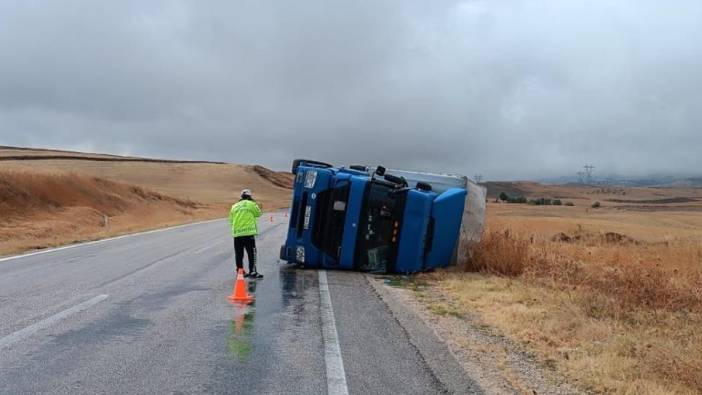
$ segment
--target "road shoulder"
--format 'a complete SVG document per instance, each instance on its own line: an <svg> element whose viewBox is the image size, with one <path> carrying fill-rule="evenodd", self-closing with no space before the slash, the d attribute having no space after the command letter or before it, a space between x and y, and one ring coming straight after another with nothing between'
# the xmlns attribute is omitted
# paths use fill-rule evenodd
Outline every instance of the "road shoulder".
<svg viewBox="0 0 702 395"><path fill-rule="evenodd" d="M433 328L426 324L424 320L417 314L417 310L406 303L406 298L398 290L386 285L382 277L367 275L366 278L374 291L385 304L395 319L404 330L410 342L417 350L434 375L450 393L472 394L484 392L484 387L474 380L463 368L446 342L441 339Z"/></svg>
<svg viewBox="0 0 702 395"><path fill-rule="evenodd" d="M368 281L407 333L410 340L420 353L436 376L452 393L467 393L465 388L480 388L483 392L493 394L572 394L581 392L561 380L555 379L552 374L539 365L533 357L516 344L480 325L469 317L459 317L449 314L435 314L428 308L427 304L419 301L413 291L406 287L396 286L395 280L386 277L367 275Z"/></svg>

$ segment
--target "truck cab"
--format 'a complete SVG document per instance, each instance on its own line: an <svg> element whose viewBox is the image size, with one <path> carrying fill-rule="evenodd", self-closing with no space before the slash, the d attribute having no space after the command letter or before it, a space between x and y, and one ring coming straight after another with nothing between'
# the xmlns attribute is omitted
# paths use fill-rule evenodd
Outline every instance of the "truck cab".
<svg viewBox="0 0 702 395"><path fill-rule="evenodd" d="M448 265L452 262L456 249L466 197L466 187L441 185L437 191L418 173L393 171L396 175L381 167L369 168L363 166L337 167L321 162L308 160L295 160L292 169L295 177L287 238L280 252L280 258L285 261L318 268L355 270L385 273L411 273Z"/></svg>

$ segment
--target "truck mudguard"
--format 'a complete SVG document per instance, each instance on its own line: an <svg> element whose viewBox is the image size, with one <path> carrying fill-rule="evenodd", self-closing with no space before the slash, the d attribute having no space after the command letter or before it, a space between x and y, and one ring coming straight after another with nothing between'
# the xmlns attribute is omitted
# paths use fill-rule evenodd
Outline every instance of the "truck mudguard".
<svg viewBox="0 0 702 395"><path fill-rule="evenodd" d="M452 259L453 253L458 239L467 192L465 189L451 188L437 197L433 202L432 207L432 217L433 224L430 224L431 242L428 253L425 260L425 269L430 269L449 265Z"/></svg>

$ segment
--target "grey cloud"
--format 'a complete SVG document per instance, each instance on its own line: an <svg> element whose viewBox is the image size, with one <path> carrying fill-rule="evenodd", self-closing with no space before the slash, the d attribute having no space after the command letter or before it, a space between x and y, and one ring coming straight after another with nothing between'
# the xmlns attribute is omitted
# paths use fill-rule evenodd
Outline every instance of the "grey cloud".
<svg viewBox="0 0 702 395"><path fill-rule="evenodd" d="M702 48L698 44L702 30L702 3L688 0L667 4L656 1L416 1L303 2L253 1L148 1L95 2L77 1L3 1L0 11L0 144L48 146L156 156L258 163L282 169L295 157L312 157L339 163L379 163L394 167L484 174L491 179L551 176L575 172L584 162L594 162L599 170L635 175L650 173L699 173L702 142Z"/></svg>

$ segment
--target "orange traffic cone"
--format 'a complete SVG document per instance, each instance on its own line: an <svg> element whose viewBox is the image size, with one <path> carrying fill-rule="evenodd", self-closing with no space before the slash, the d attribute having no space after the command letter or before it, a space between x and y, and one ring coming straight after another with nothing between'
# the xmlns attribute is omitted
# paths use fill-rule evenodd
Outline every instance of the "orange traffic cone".
<svg viewBox="0 0 702 395"><path fill-rule="evenodd" d="M248 294L246 282L243 276L243 269L239 269L237 275L232 294L227 298L231 301L245 303L249 303L253 301L254 297Z"/></svg>

